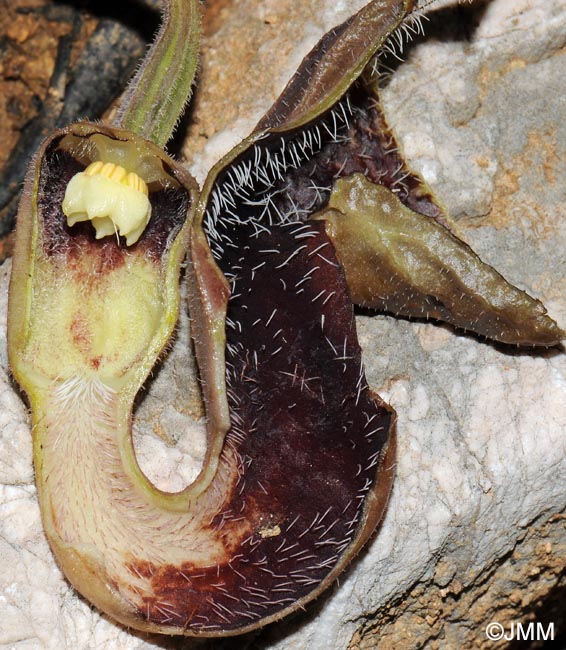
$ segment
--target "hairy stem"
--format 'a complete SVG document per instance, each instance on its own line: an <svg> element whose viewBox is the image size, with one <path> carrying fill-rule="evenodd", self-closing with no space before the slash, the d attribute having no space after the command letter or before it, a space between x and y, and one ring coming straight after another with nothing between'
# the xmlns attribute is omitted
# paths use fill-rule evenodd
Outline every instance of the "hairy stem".
<svg viewBox="0 0 566 650"><path fill-rule="evenodd" d="M197 0L167 0L164 4L162 24L146 56L123 96L115 124L139 134L163 147L169 139L182 113L191 93L191 87L197 67L200 36L200 12Z"/></svg>

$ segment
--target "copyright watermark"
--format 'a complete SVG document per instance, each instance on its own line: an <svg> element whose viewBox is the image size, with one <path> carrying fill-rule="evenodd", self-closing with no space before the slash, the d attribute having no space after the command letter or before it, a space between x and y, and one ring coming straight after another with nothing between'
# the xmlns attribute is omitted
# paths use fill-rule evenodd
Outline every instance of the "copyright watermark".
<svg viewBox="0 0 566 650"><path fill-rule="evenodd" d="M541 641L554 640L554 623L545 624L538 622L520 623L522 622L513 622L509 623L505 626L498 622L490 622L485 629L485 634L488 639L494 641L506 640L507 641L521 640L530 641Z"/></svg>

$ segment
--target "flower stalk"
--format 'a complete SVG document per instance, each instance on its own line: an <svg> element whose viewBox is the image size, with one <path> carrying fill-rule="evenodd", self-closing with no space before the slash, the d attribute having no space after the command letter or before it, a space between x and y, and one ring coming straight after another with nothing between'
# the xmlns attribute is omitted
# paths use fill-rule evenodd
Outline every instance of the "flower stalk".
<svg viewBox="0 0 566 650"><path fill-rule="evenodd" d="M115 120L116 126L130 130L164 147L170 138L191 95L191 88L197 71L200 37L200 10L197 0L168 0L164 5L162 23L153 43L124 94Z"/></svg>

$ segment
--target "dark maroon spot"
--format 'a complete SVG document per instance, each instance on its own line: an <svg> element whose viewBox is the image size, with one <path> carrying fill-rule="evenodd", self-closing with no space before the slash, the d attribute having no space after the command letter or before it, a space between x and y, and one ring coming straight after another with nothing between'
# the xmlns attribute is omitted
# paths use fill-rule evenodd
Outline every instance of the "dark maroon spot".
<svg viewBox="0 0 566 650"><path fill-rule="evenodd" d="M126 564L126 567L132 574L148 579L155 575L156 570L156 566L152 563L144 560L134 560Z"/></svg>

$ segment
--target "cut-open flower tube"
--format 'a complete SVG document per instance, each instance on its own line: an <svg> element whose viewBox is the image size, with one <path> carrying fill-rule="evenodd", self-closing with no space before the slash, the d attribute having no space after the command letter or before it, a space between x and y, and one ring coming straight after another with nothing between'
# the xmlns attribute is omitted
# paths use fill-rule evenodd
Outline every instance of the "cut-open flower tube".
<svg viewBox="0 0 566 650"><path fill-rule="evenodd" d="M128 557L134 561L136 544L152 536L144 527L159 526L159 518L148 520L141 510L151 504L157 513L161 493L146 480L136 462L131 442L130 423L133 400L171 336L178 316L180 266L186 252L191 217L196 201L196 185L192 177L157 146L125 130L81 122L54 134L44 143L28 173L19 210L16 243L11 280L8 335L11 370L28 397L32 408L35 474L45 531L59 563L71 583L94 604L121 621L135 625L137 607L128 604L121 585L129 580ZM128 246L121 237L112 236L99 239L90 223L68 224L62 205L70 182L100 160L132 171L147 188L151 217L136 242ZM126 215L130 206L126 201L122 209Z"/></svg>
<svg viewBox="0 0 566 650"><path fill-rule="evenodd" d="M377 49L410 14L414 1L374 1L322 38L254 132L212 168L197 202L195 185L187 173L156 146L126 130L83 123L61 130L46 141L28 175L20 211L10 294L9 351L13 373L29 397L33 414L36 479L46 535L66 576L87 599L120 622L142 630L197 636L233 635L258 628L302 607L329 586L374 532L386 509L395 467L395 413L367 385L357 338L353 303L443 320L504 342L552 346L563 334L538 302L509 284L453 234L449 219L422 179L406 167L388 130L373 82L360 76ZM174 494L159 491L142 475L130 441L133 399L173 332L179 305L178 277L190 227L188 277L192 329L207 413L207 453L201 473L185 490ZM141 102L135 124L145 124L145 104Z"/></svg>

